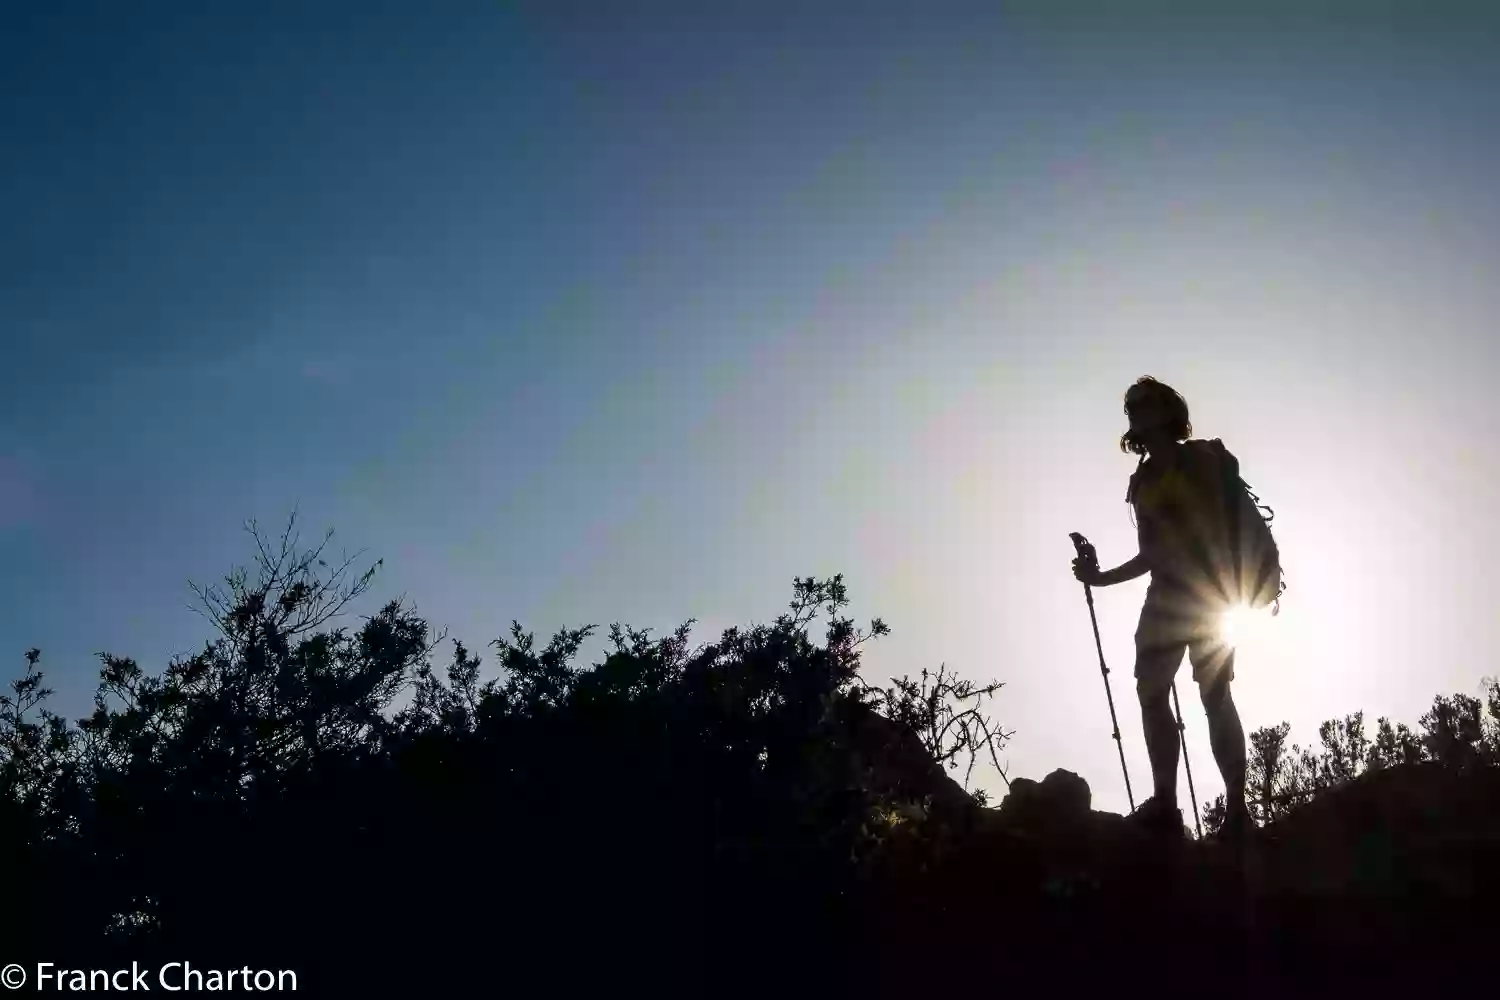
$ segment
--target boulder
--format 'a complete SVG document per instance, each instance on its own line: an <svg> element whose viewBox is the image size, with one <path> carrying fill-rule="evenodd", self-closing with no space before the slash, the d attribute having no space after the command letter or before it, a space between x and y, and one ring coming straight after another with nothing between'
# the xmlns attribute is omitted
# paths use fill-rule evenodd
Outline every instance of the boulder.
<svg viewBox="0 0 1500 1000"><path fill-rule="evenodd" d="M1054 831L1070 828L1080 828L1089 824L1091 816L1091 791L1086 781L1076 773L1057 768L1040 782L1025 778L1018 778L1011 782L1009 792L997 811L996 822L1003 827L1018 829L1047 830Z"/></svg>

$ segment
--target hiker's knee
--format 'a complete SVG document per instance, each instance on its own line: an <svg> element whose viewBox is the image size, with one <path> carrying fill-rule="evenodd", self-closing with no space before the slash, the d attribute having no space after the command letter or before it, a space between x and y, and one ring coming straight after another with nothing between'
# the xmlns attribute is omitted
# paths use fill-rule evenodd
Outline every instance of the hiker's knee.
<svg viewBox="0 0 1500 1000"><path fill-rule="evenodd" d="M1143 708L1149 709L1158 705L1165 705L1169 699L1171 680L1170 674L1164 674L1159 671L1150 673L1138 676L1136 680L1136 688L1138 697Z"/></svg>
<svg viewBox="0 0 1500 1000"><path fill-rule="evenodd" d="M1228 704L1230 684L1234 676L1234 649L1228 645L1215 642L1199 642L1190 647L1189 656L1193 669L1193 676L1199 687L1200 697L1206 711L1212 714Z"/></svg>
<svg viewBox="0 0 1500 1000"><path fill-rule="evenodd" d="M1211 672L1199 679L1199 691L1201 701L1206 711L1211 714L1218 712L1230 704L1230 679L1226 672Z"/></svg>
<svg viewBox="0 0 1500 1000"><path fill-rule="evenodd" d="M1169 696L1173 679L1181 665L1183 654L1183 647L1153 642L1142 642L1143 637L1139 631L1137 635L1135 668L1134 672L1138 697L1143 708L1149 709L1166 701Z"/></svg>

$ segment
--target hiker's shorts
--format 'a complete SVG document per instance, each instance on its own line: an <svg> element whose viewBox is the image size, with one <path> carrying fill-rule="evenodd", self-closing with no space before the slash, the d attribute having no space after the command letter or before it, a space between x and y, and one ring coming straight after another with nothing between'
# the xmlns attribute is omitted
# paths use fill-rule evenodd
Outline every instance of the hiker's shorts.
<svg viewBox="0 0 1500 1000"><path fill-rule="evenodd" d="M1135 676L1137 680L1167 687L1175 676L1186 649L1193 671L1193 679L1201 685L1232 680L1234 675L1234 650L1220 636L1222 609L1171 586L1159 585L1154 580L1148 591L1135 635L1136 651Z"/></svg>

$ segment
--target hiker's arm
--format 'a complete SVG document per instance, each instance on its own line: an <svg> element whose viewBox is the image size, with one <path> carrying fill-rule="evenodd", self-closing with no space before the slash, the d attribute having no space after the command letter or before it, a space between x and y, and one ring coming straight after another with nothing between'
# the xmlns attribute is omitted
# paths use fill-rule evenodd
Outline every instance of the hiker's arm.
<svg viewBox="0 0 1500 1000"><path fill-rule="evenodd" d="M1149 572L1150 568L1148 560L1144 552L1138 554L1117 567L1101 572L1097 578L1096 586L1103 587L1133 580Z"/></svg>
<svg viewBox="0 0 1500 1000"><path fill-rule="evenodd" d="M1155 551L1157 543L1151 519L1137 515L1139 553L1118 567L1099 573L1095 586L1107 586L1132 580L1150 572L1152 561L1151 554Z"/></svg>

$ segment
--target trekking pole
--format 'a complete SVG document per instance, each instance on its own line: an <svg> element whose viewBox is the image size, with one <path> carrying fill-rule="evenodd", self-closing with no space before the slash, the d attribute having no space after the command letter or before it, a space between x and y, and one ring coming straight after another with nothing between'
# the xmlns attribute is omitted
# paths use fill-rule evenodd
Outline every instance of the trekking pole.
<svg viewBox="0 0 1500 1000"><path fill-rule="evenodd" d="M1185 737L1185 725L1182 718L1175 680L1172 683L1172 694L1174 710L1177 720L1190 797L1193 803L1193 808L1197 837L1201 840L1203 835L1199 815L1199 808L1195 793Z"/></svg>
<svg viewBox="0 0 1500 1000"><path fill-rule="evenodd" d="M1126 763L1108 675L1110 671L1106 666L1090 587L1086 582L1083 586L1094 634L1101 672L1104 680L1113 729L1113 738L1116 742L1125 783L1131 812L1135 810L1132 791ZM1097 567L1097 556L1093 547L1084 536L1073 531L1069 536L1075 547L1078 557L1089 565Z"/></svg>

